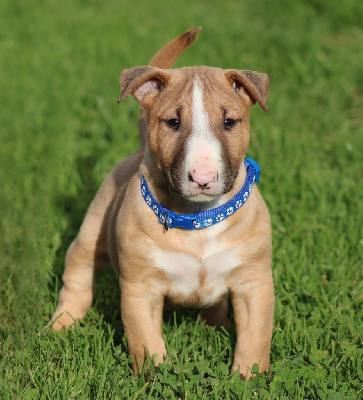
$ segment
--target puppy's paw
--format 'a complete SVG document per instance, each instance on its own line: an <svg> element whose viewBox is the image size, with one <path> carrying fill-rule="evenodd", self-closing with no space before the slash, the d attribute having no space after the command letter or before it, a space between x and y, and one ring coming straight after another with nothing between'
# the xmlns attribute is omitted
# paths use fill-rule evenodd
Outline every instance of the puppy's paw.
<svg viewBox="0 0 363 400"><path fill-rule="evenodd" d="M69 328L73 326L78 323L78 320L74 318L67 312L62 312L64 313L55 313L52 317L51 319L42 331L43 333L48 331L50 330L61 331ZM38 335L40 334L39 332Z"/></svg>

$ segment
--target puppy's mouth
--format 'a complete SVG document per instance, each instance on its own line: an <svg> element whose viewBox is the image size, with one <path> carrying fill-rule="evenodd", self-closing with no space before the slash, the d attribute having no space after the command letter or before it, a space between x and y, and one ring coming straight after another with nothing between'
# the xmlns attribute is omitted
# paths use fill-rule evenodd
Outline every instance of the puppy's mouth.
<svg viewBox="0 0 363 400"><path fill-rule="evenodd" d="M171 189L178 194L190 201L197 202L204 202L211 201L218 197L227 193L231 190L238 175L238 170L231 175L222 179L221 174L217 172L206 176L197 176L189 171L186 177L184 173L181 178L177 173L172 173L172 171L163 171L165 179Z"/></svg>
<svg viewBox="0 0 363 400"><path fill-rule="evenodd" d="M188 188L192 194L198 195L203 194L209 195L214 193L218 183L219 174L216 170L214 173L209 173L196 175L195 171L188 173Z"/></svg>

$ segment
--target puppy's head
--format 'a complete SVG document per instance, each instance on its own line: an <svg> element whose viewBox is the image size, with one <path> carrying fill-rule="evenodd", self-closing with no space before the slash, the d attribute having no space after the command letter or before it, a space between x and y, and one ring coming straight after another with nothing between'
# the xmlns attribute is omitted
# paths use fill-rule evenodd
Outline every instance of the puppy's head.
<svg viewBox="0 0 363 400"><path fill-rule="evenodd" d="M178 193L192 201L207 201L230 191L240 170L249 142L249 109L256 101L267 112L266 100L268 95L269 79L266 74L252 71L226 70L208 67L189 67L172 70L167 70L150 67L135 67L122 72L120 80L122 94L119 101L124 100L131 93L141 106L145 108L148 126L148 148L155 167L164 177L168 186Z"/></svg>

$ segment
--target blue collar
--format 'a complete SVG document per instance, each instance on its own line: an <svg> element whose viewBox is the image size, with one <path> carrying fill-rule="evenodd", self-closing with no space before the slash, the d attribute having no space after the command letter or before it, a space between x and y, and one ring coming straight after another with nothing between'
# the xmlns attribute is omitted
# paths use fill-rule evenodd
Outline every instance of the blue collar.
<svg viewBox="0 0 363 400"><path fill-rule="evenodd" d="M247 174L245 182L242 188L233 198L223 205L212 209L193 214L176 214L163 206L156 201L152 195L143 175L141 179L141 192L145 201L158 217L159 223L163 224L166 231L169 228L181 228L190 230L206 228L223 220L234 214L247 200L252 189L254 183L259 181L260 169L258 163L249 157L244 163L247 171Z"/></svg>

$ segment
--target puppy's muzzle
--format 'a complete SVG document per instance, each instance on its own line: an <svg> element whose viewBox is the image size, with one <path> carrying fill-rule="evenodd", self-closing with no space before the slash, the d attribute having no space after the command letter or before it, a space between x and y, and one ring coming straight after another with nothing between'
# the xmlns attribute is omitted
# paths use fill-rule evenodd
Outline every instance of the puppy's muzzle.
<svg viewBox="0 0 363 400"><path fill-rule="evenodd" d="M193 183L195 183L194 187L195 186L198 187L202 189L210 189L214 186L218 179L218 172L216 171L209 171L207 172L194 170L188 173L188 180Z"/></svg>

